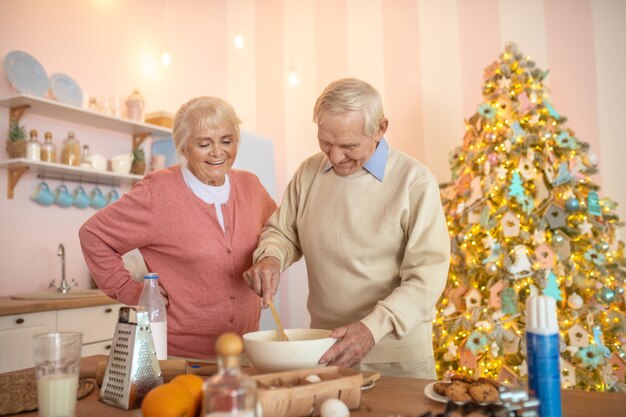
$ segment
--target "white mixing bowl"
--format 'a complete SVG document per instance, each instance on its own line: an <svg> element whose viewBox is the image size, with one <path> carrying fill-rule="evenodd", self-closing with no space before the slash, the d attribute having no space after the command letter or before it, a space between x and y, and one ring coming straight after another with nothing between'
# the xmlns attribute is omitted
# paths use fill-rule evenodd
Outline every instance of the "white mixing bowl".
<svg viewBox="0 0 626 417"><path fill-rule="evenodd" d="M284 329L290 341L280 341L275 330L267 330L247 333L243 335L244 350L252 365L260 372L277 372L298 369L319 367L318 361L325 352L335 343L336 339L328 337L331 331L322 329Z"/></svg>

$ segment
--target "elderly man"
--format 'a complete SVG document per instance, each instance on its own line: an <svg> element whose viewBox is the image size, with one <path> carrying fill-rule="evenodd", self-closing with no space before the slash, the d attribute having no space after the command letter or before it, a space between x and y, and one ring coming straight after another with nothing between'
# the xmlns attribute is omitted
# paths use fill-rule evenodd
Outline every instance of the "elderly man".
<svg viewBox="0 0 626 417"><path fill-rule="evenodd" d="M311 328L333 329L331 336L339 340L321 357L320 363L378 371L382 374L420 378L436 378L432 344L432 322L436 303L445 286L449 262L449 238L436 179L423 164L389 146L384 137L388 124L383 112L382 100L377 90L367 83L356 79L343 79L331 83L322 93L315 104L313 121L317 123L319 145L322 152L311 156L302 163L289 184L280 207L269 219L261 234L258 247L254 254L254 265L243 274L247 284L261 296L266 307L276 292L281 272L301 257L305 256L309 286L308 308L311 318Z"/></svg>

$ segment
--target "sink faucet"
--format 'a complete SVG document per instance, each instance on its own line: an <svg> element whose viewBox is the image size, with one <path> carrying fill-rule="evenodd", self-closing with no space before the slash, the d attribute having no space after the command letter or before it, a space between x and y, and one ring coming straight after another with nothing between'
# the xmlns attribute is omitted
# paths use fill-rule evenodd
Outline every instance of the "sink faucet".
<svg viewBox="0 0 626 417"><path fill-rule="evenodd" d="M54 278L50 283L48 287L57 289L60 292L64 294L68 293L70 289L79 285L75 280L72 280L71 286L66 280L65 253L64 246L61 242L58 248L57 255L61 257L62 265L62 277L61 281L60 286L56 286Z"/></svg>

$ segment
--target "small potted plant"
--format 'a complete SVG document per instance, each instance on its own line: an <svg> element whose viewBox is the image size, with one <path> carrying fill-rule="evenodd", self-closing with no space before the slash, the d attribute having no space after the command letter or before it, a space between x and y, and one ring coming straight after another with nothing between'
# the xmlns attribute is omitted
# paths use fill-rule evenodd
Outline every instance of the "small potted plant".
<svg viewBox="0 0 626 417"><path fill-rule="evenodd" d="M25 157L26 139L26 131L24 126L20 126L17 120L11 119L9 127L9 137L6 142L6 148L9 158L21 158Z"/></svg>
<svg viewBox="0 0 626 417"><path fill-rule="evenodd" d="M131 173L138 175L143 175L145 171L145 154L143 148L136 148L133 152L133 160L131 168Z"/></svg>

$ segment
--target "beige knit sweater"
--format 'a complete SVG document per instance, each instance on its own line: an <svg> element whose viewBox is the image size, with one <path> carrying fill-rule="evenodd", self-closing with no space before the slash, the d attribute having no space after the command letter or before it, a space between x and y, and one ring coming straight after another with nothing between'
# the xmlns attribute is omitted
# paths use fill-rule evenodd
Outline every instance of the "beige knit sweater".
<svg viewBox="0 0 626 417"><path fill-rule="evenodd" d="M373 334L376 344L362 363L380 363L412 360L432 355L432 323L436 303L445 286L450 258L449 238L436 179L423 164L403 153L390 148L382 183L363 168L349 177L337 176L333 169L325 170L328 160L323 153L316 154L303 162L289 184L280 208L270 217L261 235L259 246L254 255L255 261L267 256L277 256L283 270L304 255L307 267L309 287L308 309L311 317L311 327L331 329L358 321L363 322Z"/></svg>

